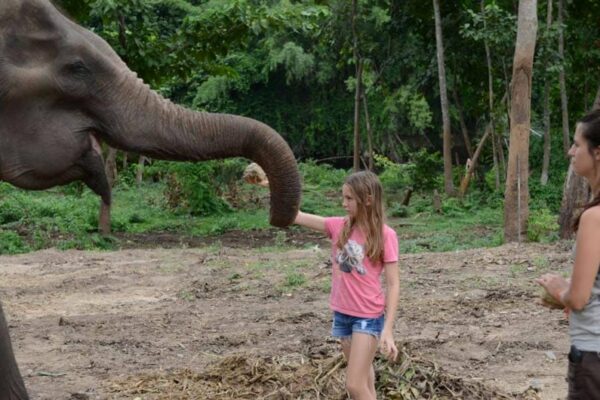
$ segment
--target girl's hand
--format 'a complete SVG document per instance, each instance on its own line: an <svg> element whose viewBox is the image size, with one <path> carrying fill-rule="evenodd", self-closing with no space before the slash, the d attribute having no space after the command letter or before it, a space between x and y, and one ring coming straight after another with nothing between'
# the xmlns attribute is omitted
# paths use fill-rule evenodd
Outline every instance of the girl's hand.
<svg viewBox="0 0 600 400"><path fill-rule="evenodd" d="M561 276L557 274L544 274L539 278L534 281L539 284L540 284L555 301L559 304L563 305L562 300L562 296L568 289L570 284L568 280Z"/></svg>
<svg viewBox="0 0 600 400"><path fill-rule="evenodd" d="M395 361L398 354L398 350L394 341L392 334L384 331L380 339L379 344L380 351L390 360Z"/></svg>

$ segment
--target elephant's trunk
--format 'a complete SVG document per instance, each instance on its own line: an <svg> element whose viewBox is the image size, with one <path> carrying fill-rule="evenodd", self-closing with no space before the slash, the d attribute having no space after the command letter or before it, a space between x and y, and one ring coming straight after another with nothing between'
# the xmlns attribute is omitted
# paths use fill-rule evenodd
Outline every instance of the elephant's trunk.
<svg viewBox="0 0 600 400"><path fill-rule="evenodd" d="M1 303L0 304L0 359L3 362L0 362L0 395L2 395L2 399L11 400L25 400L29 399L23 380L18 368L13 352L7 325Z"/></svg>
<svg viewBox="0 0 600 400"><path fill-rule="evenodd" d="M128 94L113 102L120 107L114 110L113 115L102 130L106 141L112 146L158 159L199 161L232 157L245 157L259 164L265 171L268 177L271 191L271 203L270 224L282 227L292 224L299 208L301 189L299 172L293 153L282 137L270 127L253 119L232 115L194 112L173 104L151 90L139 80L127 79L127 83L122 86L129 89L120 92Z"/></svg>

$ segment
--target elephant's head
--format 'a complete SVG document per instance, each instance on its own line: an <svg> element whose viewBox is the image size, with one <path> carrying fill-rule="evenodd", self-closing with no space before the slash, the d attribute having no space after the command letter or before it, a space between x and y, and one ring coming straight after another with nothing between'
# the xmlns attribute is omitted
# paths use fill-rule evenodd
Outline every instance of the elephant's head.
<svg viewBox="0 0 600 400"><path fill-rule="evenodd" d="M105 141L113 147L146 155L157 159L178 160L205 160L239 156L249 158L262 166L268 176L271 192L271 223L276 226L286 226L292 223L299 207L300 181L296 161L289 147L277 132L264 124L248 118L233 115L192 112L165 100L137 78L104 40L66 18L47 0L0 0L0 179L24 188L42 189L80 179L102 196L107 190L101 178L103 172L97 141Z"/></svg>
<svg viewBox="0 0 600 400"><path fill-rule="evenodd" d="M98 144L102 140L114 147L160 159L175 160L204 160L240 156L248 158L262 166L268 176L271 192L271 224L285 227L292 223L299 207L300 195L300 179L295 159L288 145L273 129L257 121L239 116L193 112L177 106L162 98L136 77L101 38L64 17L48 0L0 0L0 179L26 189L43 189L81 179L108 202L110 197ZM0 399L26 399L27 395L12 352L7 326L0 305Z"/></svg>

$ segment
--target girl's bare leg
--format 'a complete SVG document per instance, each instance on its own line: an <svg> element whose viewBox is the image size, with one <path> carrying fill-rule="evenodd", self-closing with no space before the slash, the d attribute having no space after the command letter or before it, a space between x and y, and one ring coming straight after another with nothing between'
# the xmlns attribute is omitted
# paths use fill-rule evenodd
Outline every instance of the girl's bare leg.
<svg viewBox="0 0 600 400"><path fill-rule="evenodd" d="M353 400L376 400L376 396L374 384L375 379L373 365L373 361L377 347L377 338L368 334L354 333L351 340L345 338L341 341L343 353L348 363L346 382L346 388Z"/></svg>
<svg viewBox="0 0 600 400"><path fill-rule="evenodd" d="M373 364L372 362L371 364L369 376L369 381L368 385L371 392L372 399L376 399L375 379L375 374Z"/></svg>

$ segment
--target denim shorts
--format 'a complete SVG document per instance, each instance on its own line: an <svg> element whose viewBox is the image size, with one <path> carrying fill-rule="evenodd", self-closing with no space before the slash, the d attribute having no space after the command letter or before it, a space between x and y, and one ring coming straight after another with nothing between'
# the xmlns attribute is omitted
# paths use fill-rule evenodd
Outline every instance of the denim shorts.
<svg viewBox="0 0 600 400"><path fill-rule="evenodd" d="M384 321L384 314L376 318L366 318L350 316L336 311L334 311L332 327L332 337L345 338L351 337L353 333L363 333L372 335L376 337L380 336L383 329Z"/></svg>

